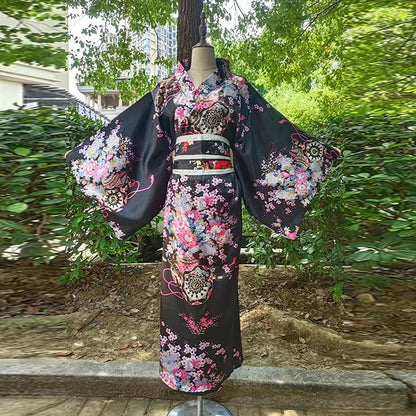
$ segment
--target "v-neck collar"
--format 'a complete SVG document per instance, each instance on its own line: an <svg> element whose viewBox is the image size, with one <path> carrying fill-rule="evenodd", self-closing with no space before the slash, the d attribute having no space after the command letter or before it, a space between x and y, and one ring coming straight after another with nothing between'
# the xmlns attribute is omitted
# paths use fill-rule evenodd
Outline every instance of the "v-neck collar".
<svg viewBox="0 0 416 416"><path fill-rule="evenodd" d="M206 87L214 87L220 84L225 80L231 76L231 71L228 59L216 57L216 61L217 69L213 71L210 75L197 86L195 86L189 76L188 71L191 65L190 59L187 58L179 60L179 61L175 70L175 75L177 79L185 84L189 89L193 91L197 91Z"/></svg>

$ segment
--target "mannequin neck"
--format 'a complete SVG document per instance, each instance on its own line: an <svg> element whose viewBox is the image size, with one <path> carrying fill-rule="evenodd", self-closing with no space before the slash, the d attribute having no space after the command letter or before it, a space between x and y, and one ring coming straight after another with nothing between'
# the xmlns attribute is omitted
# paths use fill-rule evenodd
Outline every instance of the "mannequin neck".
<svg viewBox="0 0 416 416"><path fill-rule="evenodd" d="M203 82L209 75L217 69L216 59L215 52L213 47L195 47L192 49L191 66L188 72L188 74L191 80L196 87Z"/></svg>

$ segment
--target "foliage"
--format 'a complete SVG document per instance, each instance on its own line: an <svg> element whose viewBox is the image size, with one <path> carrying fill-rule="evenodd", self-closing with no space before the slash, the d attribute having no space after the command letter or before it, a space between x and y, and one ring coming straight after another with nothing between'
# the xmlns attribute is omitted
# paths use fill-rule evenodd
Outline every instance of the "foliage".
<svg viewBox="0 0 416 416"><path fill-rule="evenodd" d="M362 281L370 286L374 280L371 272L376 268L407 266L415 263L416 233L414 224L415 216L415 173L414 139L415 121L413 116L415 92L414 81L416 74L414 47L415 43L415 17L416 6L413 2L380 0L366 4L356 1L349 5L344 36L344 85L346 101L344 116L345 157L345 227L344 231L345 263L351 267L351 272L345 274L343 279L356 283Z"/></svg>
<svg viewBox="0 0 416 416"><path fill-rule="evenodd" d="M64 133L66 121L64 112L44 108L35 110L8 110L0 112L0 137L1 141L0 168L1 177L0 182L1 191L0 206L0 250L2 254L8 249L19 246L18 258L30 258L37 264L48 262L59 254L60 247L65 243L64 230L66 222L65 215L65 201L64 197L65 185L62 173L62 153L65 143Z"/></svg>
<svg viewBox="0 0 416 416"><path fill-rule="evenodd" d="M61 68L66 68L67 53L63 47L55 44L69 41L67 30L65 13L66 9L66 3L59 0L45 0L41 2L34 2L30 0L1 0L1 12L10 19L10 25L0 25L0 64L10 65L16 62Z"/></svg>
<svg viewBox="0 0 416 416"><path fill-rule="evenodd" d="M237 64L233 66L257 86L281 112L318 137L326 138L329 143L336 137L343 141L342 176L331 172L330 183L339 181L340 186L326 203L334 205L336 230L326 229L330 234L334 231L336 242L328 253L331 259L331 272L336 283L332 287L334 298L340 298L345 281L356 283L363 281L372 284L371 272L376 268L415 263L414 205L415 196L411 189L414 182L414 121L409 115L414 107L414 90L415 66L414 53L415 35L414 14L415 4L411 2L345 2L332 9L331 14L324 12L332 2L295 1L292 9L285 2L261 4L255 3L255 10L250 17L243 17L242 23L263 21L263 32L256 32L249 38L243 36L246 26L240 25L238 32L217 41L219 49L230 55ZM329 245L308 221L308 214L303 223L305 229L297 242L280 241L271 232L252 222L253 239L251 244L255 250L255 260L272 266L286 260L273 249L282 248L295 267L303 273L318 272L324 262L323 249ZM332 263L349 265L351 272L347 273L332 267ZM333 131L325 136L325 125L333 119ZM308 19L315 22L306 33L302 27ZM302 23L296 24L296 13L303 8ZM309 263L308 251L312 253L312 268L302 266ZM323 210L321 219L332 218ZM228 39L233 39L235 47L229 48ZM313 19L313 7L319 7L315 14L319 18ZM326 46L327 35L332 39ZM313 204L310 212L317 213Z"/></svg>
<svg viewBox="0 0 416 416"><path fill-rule="evenodd" d="M69 168L67 168L67 209L66 214L68 221L66 229L67 241L67 255L73 262L73 267L68 267L66 273L61 277L64 282L75 281L83 275L83 267L92 260L86 254L87 249L101 260L112 260L120 271L120 262L135 263L143 261L140 251L143 247L143 237L148 236L156 236L160 235L156 225L162 220L160 216L156 217L151 224L143 228L125 241L119 240L114 237L114 232L102 215L97 202L85 196L80 190ZM67 139L66 148L71 149L92 135L104 125L101 121L94 121L82 116L72 107L67 114Z"/></svg>
<svg viewBox="0 0 416 416"><path fill-rule="evenodd" d="M340 63L342 50L340 42L340 38L343 28L343 14L344 2L337 0L324 0L319 2L307 0L275 0L267 2L254 0L252 4L252 9L249 13L239 16L239 24L235 30L224 32L214 38L214 44L221 55L228 56L234 63L235 72L243 75L248 79L268 89L273 88L285 82L289 84L295 83L307 92L315 80L335 88L339 85L341 77L341 67Z"/></svg>
<svg viewBox="0 0 416 416"><path fill-rule="evenodd" d="M343 76L349 104L346 109L347 114L355 114L362 115L386 110L390 113L410 113L415 109L416 75L416 61L415 57L416 37L416 3L402 0L393 2L384 0L380 0L376 2L351 2L348 7L343 36L344 51L343 56L344 63Z"/></svg>
<svg viewBox="0 0 416 416"><path fill-rule="evenodd" d="M414 185L416 180L414 147L415 149L415 121L410 115L383 114L345 118L345 135L349 138L344 151L346 192L344 241L346 249L345 263L354 269L370 271L373 267L390 266L396 263L416 263L416 189Z"/></svg>
<svg viewBox="0 0 416 416"><path fill-rule="evenodd" d="M294 122L299 123L301 127L307 131L315 131L319 134L325 134L322 132L328 129L335 134L334 128L338 132L340 128L331 123L343 111L343 103L338 91L332 89L325 85L316 84L307 92L303 91L295 83L289 84L285 82L278 86L268 91L264 95L265 99L272 103L275 108Z"/></svg>

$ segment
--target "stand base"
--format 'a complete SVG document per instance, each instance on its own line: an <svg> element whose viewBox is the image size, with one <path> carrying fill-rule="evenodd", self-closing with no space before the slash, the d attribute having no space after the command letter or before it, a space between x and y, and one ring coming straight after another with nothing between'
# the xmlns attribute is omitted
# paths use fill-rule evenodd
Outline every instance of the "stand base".
<svg viewBox="0 0 416 416"><path fill-rule="evenodd" d="M180 403L170 410L167 416L187 416L198 415L198 400L191 400ZM224 406L214 401L203 399L203 412L201 416L232 416L229 410Z"/></svg>

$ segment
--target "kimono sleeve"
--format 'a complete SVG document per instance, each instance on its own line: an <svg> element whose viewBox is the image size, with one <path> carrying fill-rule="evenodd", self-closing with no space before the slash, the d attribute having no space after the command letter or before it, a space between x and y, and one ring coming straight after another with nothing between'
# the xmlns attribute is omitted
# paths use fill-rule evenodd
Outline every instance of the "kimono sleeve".
<svg viewBox="0 0 416 416"><path fill-rule="evenodd" d="M97 202L105 218L114 231L117 238L123 240L132 235L155 217L164 205L168 181L171 174L172 152L169 117L165 116L156 103L158 99L159 84L153 89L121 113L109 123L77 146L66 157L66 164L70 169L82 193Z"/></svg>
<svg viewBox="0 0 416 416"><path fill-rule="evenodd" d="M234 164L237 176L241 185L245 206L249 213L262 223L286 238L292 239L296 238L301 223L321 183L326 179L329 172L335 165L341 153L333 147L301 130L273 107L247 81L245 91L241 98L241 111L234 153Z"/></svg>

